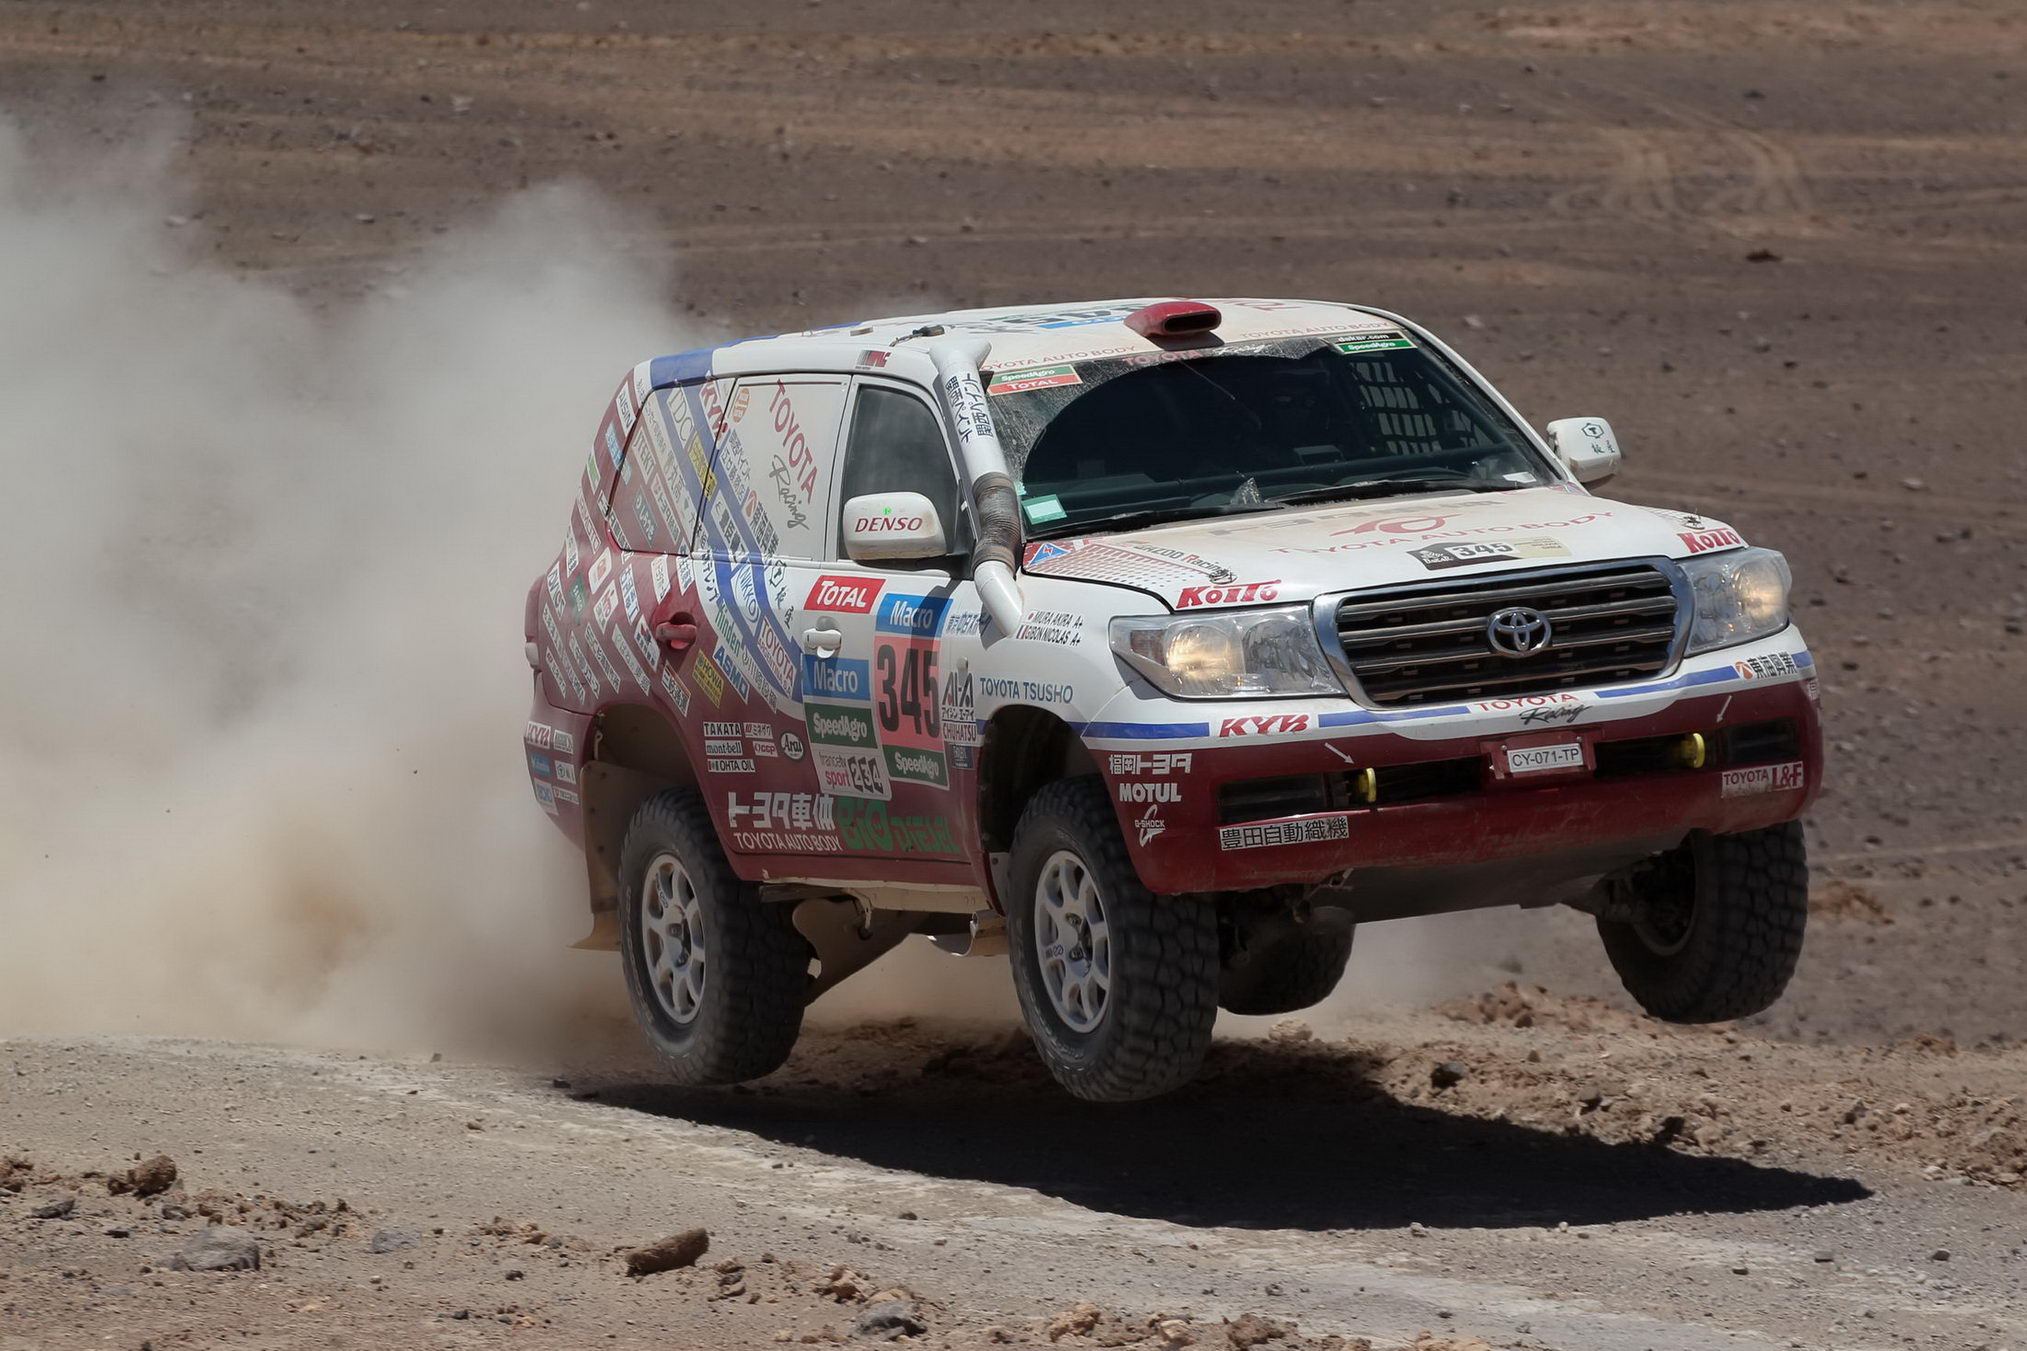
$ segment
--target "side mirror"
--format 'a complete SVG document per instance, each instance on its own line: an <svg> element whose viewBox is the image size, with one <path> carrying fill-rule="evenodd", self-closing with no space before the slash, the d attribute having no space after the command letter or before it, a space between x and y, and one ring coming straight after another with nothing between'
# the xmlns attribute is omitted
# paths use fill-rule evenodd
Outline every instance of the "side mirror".
<svg viewBox="0 0 2027 1351"><path fill-rule="evenodd" d="M846 501L843 516L845 553L852 561L913 560L940 558L950 553L943 525L933 504L926 496L911 491L859 495Z"/></svg>
<svg viewBox="0 0 2027 1351"><path fill-rule="evenodd" d="M1621 466L1621 452L1609 422L1602 418L1586 417L1561 419L1550 422L1546 429L1547 440L1557 457L1577 481L1584 483L1599 483L1615 474Z"/></svg>

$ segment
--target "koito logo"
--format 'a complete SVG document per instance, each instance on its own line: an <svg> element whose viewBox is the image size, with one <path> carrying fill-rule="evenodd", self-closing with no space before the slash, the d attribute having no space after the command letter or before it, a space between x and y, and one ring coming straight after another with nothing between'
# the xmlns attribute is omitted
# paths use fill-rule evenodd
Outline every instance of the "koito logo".
<svg viewBox="0 0 2027 1351"><path fill-rule="evenodd" d="M860 517L855 523L854 530L858 533L884 533L917 532L924 528L924 518L920 516L897 516Z"/></svg>
<svg viewBox="0 0 2027 1351"><path fill-rule="evenodd" d="M1277 597L1281 579L1224 586L1213 585L1184 588L1177 601L1178 608L1184 608L1255 601L1271 601Z"/></svg>
<svg viewBox="0 0 2027 1351"><path fill-rule="evenodd" d="M1728 548L1742 545L1743 541L1735 531L1727 528L1715 528L1706 530L1680 533L1678 537L1692 555L1707 551Z"/></svg>
<svg viewBox="0 0 2027 1351"><path fill-rule="evenodd" d="M806 610L864 614L870 612L884 583L883 579L825 575L818 577L810 589L804 604Z"/></svg>

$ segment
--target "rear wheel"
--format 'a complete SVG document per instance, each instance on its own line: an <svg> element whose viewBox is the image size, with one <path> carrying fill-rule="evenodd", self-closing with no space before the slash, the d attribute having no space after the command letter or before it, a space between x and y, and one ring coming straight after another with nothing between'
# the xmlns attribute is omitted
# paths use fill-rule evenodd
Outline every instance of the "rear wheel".
<svg viewBox="0 0 2027 1351"><path fill-rule="evenodd" d="M1010 957L1025 1021L1049 1072L1074 1095L1092 1100L1119 1101L1151 1097L1178 1087L1194 1075L1209 1044L1216 1013L1218 946L1215 912L1208 904L1153 896L1135 875L1102 782L1096 777L1057 781L1038 792L1022 816L1013 841L1007 914Z"/></svg>
<svg viewBox="0 0 2027 1351"><path fill-rule="evenodd" d="M1351 924L1315 924L1289 930L1274 940L1236 954L1219 976L1219 1005L1228 1012L1243 1015L1267 1015L1287 1013L1311 1007L1329 996L1340 982L1351 954L1355 930Z"/></svg>
<svg viewBox="0 0 2027 1351"><path fill-rule="evenodd" d="M724 858L703 803L693 793L670 791L649 798L634 814L621 849L619 947L635 1019L678 1082L688 1084L728 1083L759 1077L780 1066L798 1037L809 979L810 949L793 927L789 907L761 904L750 886L739 881Z"/></svg>
<svg viewBox="0 0 2027 1351"><path fill-rule="evenodd" d="M1619 899L1635 903L1638 919L1597 921L1605 949L1625 988L1650 1015L1674 1023L1705 1023L1743 1017L1767 1009L1783 992L1799 961L1807 915L1808 870L1800 822L1789 823L1740 835L1699 835L1615 885Z"/></svg>

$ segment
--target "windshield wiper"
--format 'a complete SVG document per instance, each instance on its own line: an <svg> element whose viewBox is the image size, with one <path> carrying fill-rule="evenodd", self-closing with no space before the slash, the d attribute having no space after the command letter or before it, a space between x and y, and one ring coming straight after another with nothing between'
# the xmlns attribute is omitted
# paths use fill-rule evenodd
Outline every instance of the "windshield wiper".
<svg viewBox="0 0 2027 1351"><path fill-rule="evenodd" d="M1362 499L1431 491L1496 492L1537 485L1503 484L1459 477L1424 476L1404 478L1382 478L1301 491L1272 498L1275 502L1287 504L1323 502L1340 499Z"/></svg>
<svg viewBox="0 0 2027 1351"><path fill-rule="evenodd" d="M1250 504L1233 503L1133 510L1099 518L1069 522L1053 530L1028 529L1024 532L1027 538L1033 539L1103 530L1124 530L1144 525L1238 514L1250 514L1281 509L1278 500Z"/></svg>

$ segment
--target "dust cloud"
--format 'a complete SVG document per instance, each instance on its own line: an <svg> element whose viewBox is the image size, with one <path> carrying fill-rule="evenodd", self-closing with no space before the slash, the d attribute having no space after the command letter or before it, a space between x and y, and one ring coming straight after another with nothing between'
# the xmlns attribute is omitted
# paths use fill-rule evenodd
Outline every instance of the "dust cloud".
<svg viewBox="0 0 2027 1351"><path fill-rule="evenodd" d="M274 281L240 278L205 261L202 221L186 225L170 136L132 151L46 154L0 120L0 757L0 1033L128 1031L419 1047L542 1023L620 985L609 957L563 950L586 929L581 863L531 801L519 745L530 694L520 631L525 590L555 548L601 401L640 355L688 345L663 305L670 277L622 253L622 224L587 193L560 187L521 194L489 217L448 233L361 299L321 313Z"/></svg>

